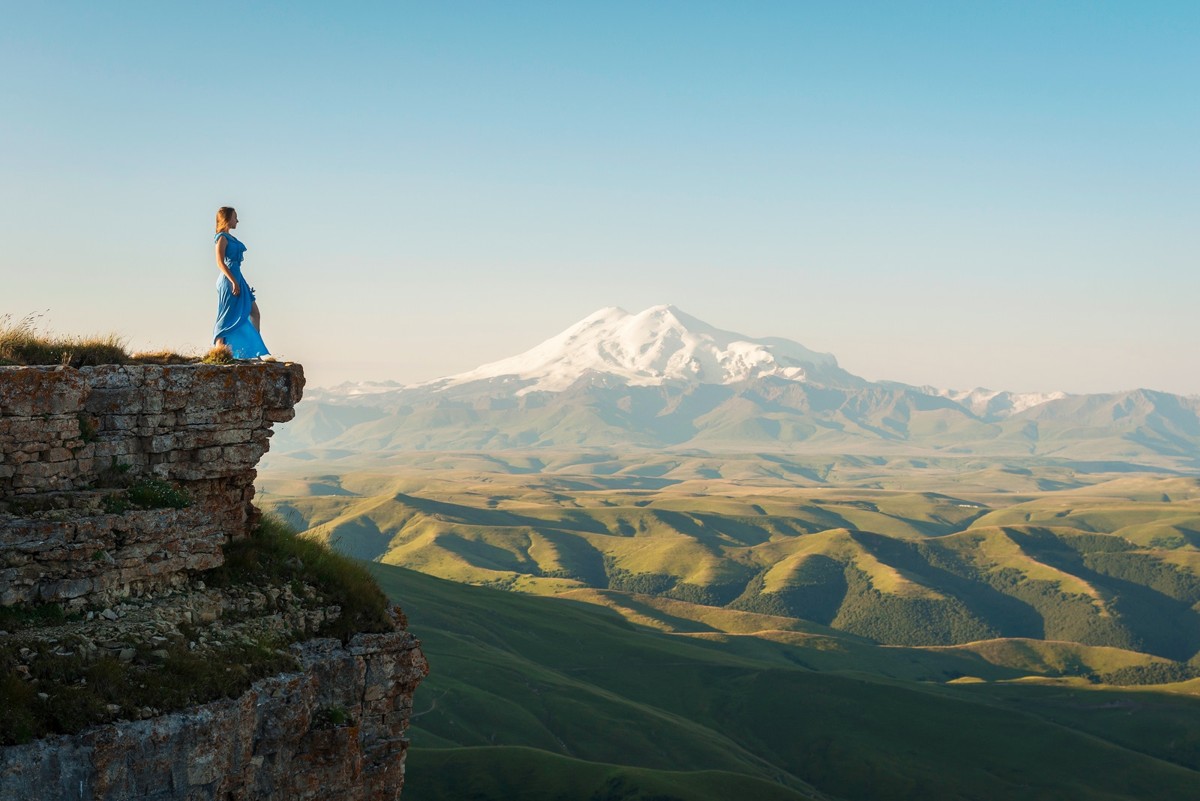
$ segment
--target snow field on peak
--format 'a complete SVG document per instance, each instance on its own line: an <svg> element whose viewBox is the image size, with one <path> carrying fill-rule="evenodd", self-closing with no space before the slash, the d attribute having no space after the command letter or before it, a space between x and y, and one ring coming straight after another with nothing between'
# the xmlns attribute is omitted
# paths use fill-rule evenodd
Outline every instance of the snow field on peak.
<svg viewBox="0 0 1200 801"><path fill-rule="evenodd" d="M1068 397L1067 393L1059 391L1036 393L1015 393L1007 391L996 391L980 387L970 390L956 390L927 387L923 389L929 394L950 399L970 409L978 415L1011 416L1048 402L1062 399Z"/></svg>
<svg viewBox="0 0 1200 801"><path fill-rule="evenodd" d="M510 375L533 383L523 388L519 394L535 391L562 391L588 373L611 375L633 386L652 386L670 382L728 384L768 376L803 382L808 376L805 366L837 366L832 355L817 353L788 340L757 340L713 327L670 306L663 305L634 314L613 306L601 309L525 353L487 364L467 372L430 382L426 386L445 387Z"/></svg>

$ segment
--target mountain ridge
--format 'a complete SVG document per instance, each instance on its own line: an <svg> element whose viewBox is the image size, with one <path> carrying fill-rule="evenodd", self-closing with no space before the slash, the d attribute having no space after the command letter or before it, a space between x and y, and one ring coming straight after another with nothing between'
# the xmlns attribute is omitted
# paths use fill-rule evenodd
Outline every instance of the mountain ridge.
<svg viewBox="0 0 1200 801"><path fill-rule="evenodd" d="M633 315L618 307L604 307L524 353L483 365L473 370L415 385L437 389L483 380L511 377L528 382L517 394L539 391L562 391L588 372L618 377L631 386L648 386L674 382L727 384L759 377L773 376L802 381L816 379L825 384L860 384L863 380L842 370L832 354L815 352L793 341L779 338L758 339L719 329L671 305L658 305Z"/></svg>
<svg viewBox="0 0 1200 801"><path fill-rule="evenodd" d="M890 381L872 382L845 371L833 356L781 338L752 338L711 326L672 306L655 306L634 315L616 307L602 309L523 353L458 374L412 385L360 384L313 390L274 452L298 452L317 447L358 454L383 451L625 447L822 452L952 454L998 457L1029 456L1125 462L1191 470L1200 467L1200 399L1143 389L1101 394L1019 393L978 388L962 392Z"/></svg>
<svg viewBox="0 0 1200 801"><path fill-rule="evenodd" d="M842 369L833 354L814 351L793 340L780 337L755 337L717 328L667 303L633 314L617 306L601 308L556 335L519 354L490 362L468 371L410 384L393 381L373 382L344 382L338 386L311 390L334 402L368 397L411 389L443 390L479 381L523 382L514 394L523 395L538 391L562 392L580 380L611 376L630 386L653 386L668 383L734 384L759 378L774 377L826 386L863 387L873 383L911 388L930 395L949 398L982 417L998 418L1072 395L1064 392L1016 392L978 387L967 390L911 385L896 381L871 382ZM674 353L664 353L665 340L675 334L679 347ZM706 350L707 366L694 354L697 349ZM712 362L726 370L714 370Z"/></svg>

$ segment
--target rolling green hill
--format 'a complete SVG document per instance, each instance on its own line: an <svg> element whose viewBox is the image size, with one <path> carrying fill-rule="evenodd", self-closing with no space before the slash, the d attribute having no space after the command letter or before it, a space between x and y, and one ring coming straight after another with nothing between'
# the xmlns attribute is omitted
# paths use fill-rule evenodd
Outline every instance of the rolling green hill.
<svg viewBox="0 0 1200 801"><path fill-rule="evenodd" d="M1013 464L964 459L798 458L594 452L431 453L343 473L324 463L266 473L259 501L300 529L366 560L424 641L433 671L416 699L406 795L416 799L710 799L1130 799L1187 797L1200 777L1200 570L1200 481L1186 476L1129 472L1111 464Z"/></svg>
<svg viewBox="0 0 1200 801"><path fill-rule="evenodd" d="M448 582L388 564L371 568L390 596L403 605L431 663L431 674L416 696L405 795L415 800L512 798L681 799L739 798L790 799L1107 799L1185 798L1200 782L1200 700L1186 694L1094 687L1071 680L1005 680L1020 673L999 663L1035 661L1059 652L1055 647L1031 644L1026 652L1011 643L944 649L885 648L808 624L793 626L794 641L746 633L771 620L747 613L642 599L690 633L635 625L611 610L562 598L535 597ZM915 658L942 678L918 680L887 675L888 666L901 669ZM948 679L968 663L993 672L989 680ZM711 623L744 631L728 634ZM809 662L824 659L818 671Z"/></svg>
<svg viewBox="0 0 1200 801"><path fill-rule="evenodd" d="M545 594L610 590L808 621L890 645L951 645L998 638L1053 640L1138 651L1181 662L1196 659L1200 644L1200 482L1178 477L1097 476L1089 486L1075 477L1068 489L943 493L846 486L788 487L713 479L650 481L646 476L549 474L543 470L527 474L395 470L277 481L269 486L263 504L299 528L358 557L407 567L458 581Z"/></svg>

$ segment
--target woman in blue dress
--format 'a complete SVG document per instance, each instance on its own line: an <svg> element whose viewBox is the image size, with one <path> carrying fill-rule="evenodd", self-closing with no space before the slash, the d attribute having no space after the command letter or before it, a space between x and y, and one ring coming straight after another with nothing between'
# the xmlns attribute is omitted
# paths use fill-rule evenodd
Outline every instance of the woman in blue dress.
<svg viewBox="0 0 1200 801"><path fill-rule="evenodd" d="M214 345L228 345L235 359L249 359L270 357L259 331L260 315L253 292L240 270L246 246L234 237L231 231L237 227L238 221L236 210L230 207L221 207L216 213L216 233L215 238L216 260L220 274L217 281L218 309L214 332Z"/></svg>

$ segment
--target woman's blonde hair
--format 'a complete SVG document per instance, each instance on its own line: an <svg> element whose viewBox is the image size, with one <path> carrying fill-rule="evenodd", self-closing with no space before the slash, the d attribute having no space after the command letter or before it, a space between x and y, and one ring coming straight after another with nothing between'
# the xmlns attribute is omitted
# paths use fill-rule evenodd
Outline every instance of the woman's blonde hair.
<svg viewBox="0 0 1200 801"><path fill-rule="evenodd" d="M216 232L219 233L224 231L228 231L232 217L235 213L234 207L220 207L216 213Z"/></svg>

